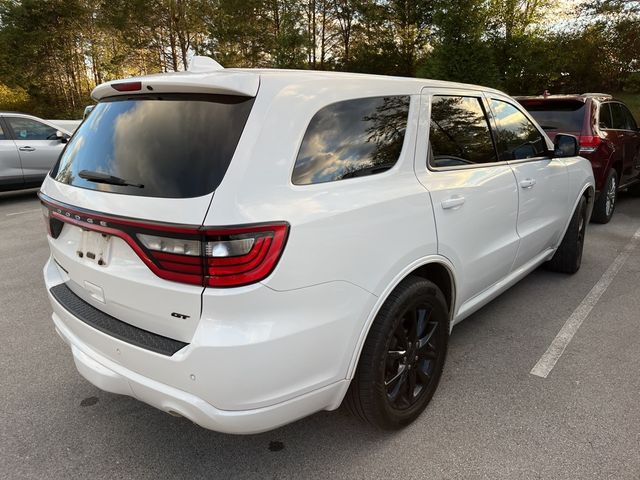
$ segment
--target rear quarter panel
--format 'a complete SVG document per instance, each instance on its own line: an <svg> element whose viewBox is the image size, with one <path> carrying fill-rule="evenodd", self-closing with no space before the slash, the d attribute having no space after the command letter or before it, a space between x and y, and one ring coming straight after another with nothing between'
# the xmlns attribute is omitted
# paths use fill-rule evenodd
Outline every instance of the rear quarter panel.
<svg viewBox="0 0 640 480"><path fill-rule="evenodd" d="M262 283L276 290L288 290L333 281L348 281L378 296L392 280L397 273L416 259L436 252L437 241L429 196L414 176L413 167L420 85L414 80L386 79L339 82L314 76L314 80L302 80L298 83L279 84L278 80L263 79L258 97L233 161L224 180L214 196L205 224L224 225L284 220L291 224L290 235L282 257L274 273ZM343 100L388 95L412 95L407 129L403 149L395 168L380 174L320 184L300 186L291 184L291 176L297 154L309 121L321 107Z"/></svg>

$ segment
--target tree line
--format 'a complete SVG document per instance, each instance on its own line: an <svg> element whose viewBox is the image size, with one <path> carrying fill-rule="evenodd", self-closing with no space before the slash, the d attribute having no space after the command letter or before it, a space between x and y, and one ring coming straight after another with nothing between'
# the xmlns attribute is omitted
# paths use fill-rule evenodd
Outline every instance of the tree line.
<svg viewBox="0 0 640 480"><path fill-rule="evenodd" d="M555 92L614 91L640 92L640 0L389 0L0 0L0 109L18 109L49 117L79 117L93 87L101 82L134 75L184 70L193 54L212 56L225 67L264 67L333 70L424 77L481 84L501 89L513 94L536 94L546 89Z"/></svg>

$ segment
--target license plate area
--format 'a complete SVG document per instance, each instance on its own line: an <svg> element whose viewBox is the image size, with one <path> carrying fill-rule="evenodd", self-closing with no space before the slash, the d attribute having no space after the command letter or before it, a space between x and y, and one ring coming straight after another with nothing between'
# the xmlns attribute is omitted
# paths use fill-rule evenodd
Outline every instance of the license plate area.
<svg viewBox="0 0 640 480"><path fill-rule="evenodd" d="M111 236L109 235L93 231L83 230L79 249L77 253L79 257L100 266L106 266L109 264L111 249Z"/></svg>

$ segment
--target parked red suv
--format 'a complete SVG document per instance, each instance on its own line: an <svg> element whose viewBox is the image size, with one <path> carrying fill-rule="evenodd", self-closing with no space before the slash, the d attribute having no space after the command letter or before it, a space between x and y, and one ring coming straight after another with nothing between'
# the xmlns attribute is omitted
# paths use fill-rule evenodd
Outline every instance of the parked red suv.
<svg viewBox="0 0 640 480"><path fill-rule="evenodd" d="M635 194L640 194L640 132L636 121L627 107L621 102L609 95L597 93L578 95L550 95L527 97L515 97L525 107L552 139L559 133L569 133L579 138L580 155L590 160L594 173L598 195L591 220L600 223L608 223L614 213L618 191L630 188Z"/></svg>

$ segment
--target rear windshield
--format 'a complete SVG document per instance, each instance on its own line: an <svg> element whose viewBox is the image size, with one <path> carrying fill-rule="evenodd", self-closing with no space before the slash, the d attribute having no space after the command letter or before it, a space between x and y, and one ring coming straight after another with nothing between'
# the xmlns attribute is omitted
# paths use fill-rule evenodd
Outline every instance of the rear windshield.
<svg viewBox="0 0 640 480"><path fill-rule="evenodd" d="M522 102L523 105L529 112L543 129L554 133L569 132L580 132L582 128L584 116L585 103L578 101L554 101L546 100L538 102Z"/></svg>
<svg viewBox="0 0 640 480"><path fill-rule="evenodd" d="M219 186L230 163L253 104L253 98L233 96L207 95L162 94L110 98L99 103L74 134L51 173L52 177L59 182L88 189L140 196L174 198L196 197L210 193Z"/></svg>

